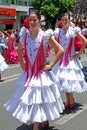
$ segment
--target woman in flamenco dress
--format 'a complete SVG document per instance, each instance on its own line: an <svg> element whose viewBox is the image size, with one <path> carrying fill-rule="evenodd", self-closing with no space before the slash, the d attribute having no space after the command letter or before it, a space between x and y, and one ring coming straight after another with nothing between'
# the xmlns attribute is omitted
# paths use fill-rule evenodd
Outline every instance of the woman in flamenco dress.
<svg viewBox="0 0 87 130"><path fill-rule="evenodd" d="M40 28L40 23L41 23L39 14L36 12L31 12L29 16L30 27L30 31L28 30L24 27L21 29L20 36L19 44L18 49L18 53L20 61L20 65L23 71L23 72L17 81L18 87L16 91L15 91L13 95L4 105L7 111L11 112L12 116L19 120L19 121L24 123L29 124L33 123L34 125L33 130L38 130L39 128L39 123L46 121L49 121L54 120L60 117L60 113L62 113L64 109L64 107L59 90L59 89L56 82L55 82L53 77L52 75L52 71L50 71L60 58L64 52L63 48L57 42L54 38L53 33L54 32L50 29L45 32ZM57 52L55 56L49 65L47 64L46 59L46 50L48 46L49 42L53 47L57 49ZM24 46L25 46L25 49L26 57L24 62L23 58L23 54L22 56Z"/></svg>
<svg viewBox="0 0 87 130"><path fill-rule="evenodd" d="M5 60L7 63L11 63L15 64L19 62L18 55L17 50L16 52L15 44L16 40L15 36L12 32L12 30L9 30L7 31L8 35L8 48L6 52L5 53L4 58L5 56Z"/></svg>

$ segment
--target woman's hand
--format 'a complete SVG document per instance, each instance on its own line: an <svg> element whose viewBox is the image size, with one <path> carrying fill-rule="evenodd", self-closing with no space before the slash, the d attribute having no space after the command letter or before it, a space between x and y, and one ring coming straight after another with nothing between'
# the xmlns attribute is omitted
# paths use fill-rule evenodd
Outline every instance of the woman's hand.
<svg viewBox="0 0 87 130"><path fill-rule="evenodd" d="M74 60L77 60L80 56L78 52L76 55L72 56L73 61Z"/></svg>
<svg viewBox="0 0 87 130"><path fill-rule="evenodd" d="M50 71L52 69L52 65L50 63L49 65L45 65L43 68L44 71Z"/></svg>

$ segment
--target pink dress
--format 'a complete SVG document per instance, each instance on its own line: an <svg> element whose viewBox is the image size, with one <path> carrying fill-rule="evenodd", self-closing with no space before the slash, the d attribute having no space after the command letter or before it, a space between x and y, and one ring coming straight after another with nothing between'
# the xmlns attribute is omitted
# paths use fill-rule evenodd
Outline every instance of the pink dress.
<svg viewBox="0 0 87 130"><path fill-rule="evenodd" d="M9 63L16 63L14 64L18 63L19 59L18 58L18 54L15 48L15 42L16 40L14 36L13 35L15 34L11 34L8 39L8 48L4 56L5 58L5 60L7 63L11 62Z"/></svg>
<svg viewBox="0 0 87 130"><path fill-rule="evenodd" d="M75 48L75 50L78 51L80 50L83 44L83 43L79 38L77 35L75 38L75 44L74 42Z"/></svg>
<svg viewBox="0 0 87 130"><path fill-rule="evenodd" d="M51 47L48 45L46 53L46 57L49 57L51 54L50 49L51 51Z"/></svg>

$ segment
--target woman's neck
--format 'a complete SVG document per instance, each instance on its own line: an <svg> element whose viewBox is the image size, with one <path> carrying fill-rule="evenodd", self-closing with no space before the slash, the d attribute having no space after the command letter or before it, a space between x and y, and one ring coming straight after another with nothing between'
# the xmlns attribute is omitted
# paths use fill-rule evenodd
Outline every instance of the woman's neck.
<svg viewBox="0 0 87 130"><path fill-rule="evenodd" d="M69 27L63 27L64 33L66 34Z"/></svg>
<svg viewBox="0 0 87 130"><path fill-rule="evenodd" d="M31 31L31 38L34 39L35 39L38 34L39 30L35 30L37 31Z"/></svg>

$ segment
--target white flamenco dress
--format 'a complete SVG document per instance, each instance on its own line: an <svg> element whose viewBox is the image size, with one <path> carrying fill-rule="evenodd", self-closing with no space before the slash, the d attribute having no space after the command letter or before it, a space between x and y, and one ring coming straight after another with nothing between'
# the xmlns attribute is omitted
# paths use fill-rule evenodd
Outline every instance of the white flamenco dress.
<svg viewBox="0 0 87 130"><path fill-rule="evenodd" d="M55 83L53 78L52 77L50 72L41 70L40 71L38 74L38 77L33 75L32 77L31 74L31 70L28 70L28 76L26 81L26 77L27 73L24 71L17 81L17 83L19 86L16 91L10 99L9 101L4 104L5 109L13 114L11 115L21 122L30 124L31 123L38 122L42 122L48 120L55 120L55 119L60 117L60 113L62 113L64 108L64 107L59 90L56 83ZM44 56L45 54L46 56L46 49L48 45L48 40L52 34L52 30L49 30L46 32L45 33L40 29L38 34L36 38L33 41L30 36L30 32L27 33L27 37L26 40L27 46L28 58L30 61L31 66L33 66L34 63L38 54L40 44L37 43L41 43L43 37ZM26 28L22 28L22 30L20 34L20 41L23 45L24 43L25 36L26 32ZM37 67L35 67L35 72L37 69ZM39 59L42 55L42 53L41 53Z"/></svg>
<svg viewBox="0 0 87 130"><path fill-rule="evenodd" d="M0 72L3 71L8 68L8 65L6 63L4 58L1 54L0 52Z"/></svg>
<svg viewBox="0 0 87 130"><path fill-rule="evenodd" d="M71 92L81 93L87 91L87 83L86 83L84 75L82 71L83 66L82 65L79 59L75 60L72 60L72 56L76 54L75 49L74 43L74 39L78 31L80 31L80 28L76 27L72 28L73 27L69 27L66 34L64 32L63 27L62 29L58 29L58 28L54 31L54 35L56 39L58 39L60 44L62 45L64 49L64 53L62 57L55 66L54 65L53 71L56 77L56 79L58 79L60 83L59 90L60 88L60 92L68 92L73 93Z"/></svg>

